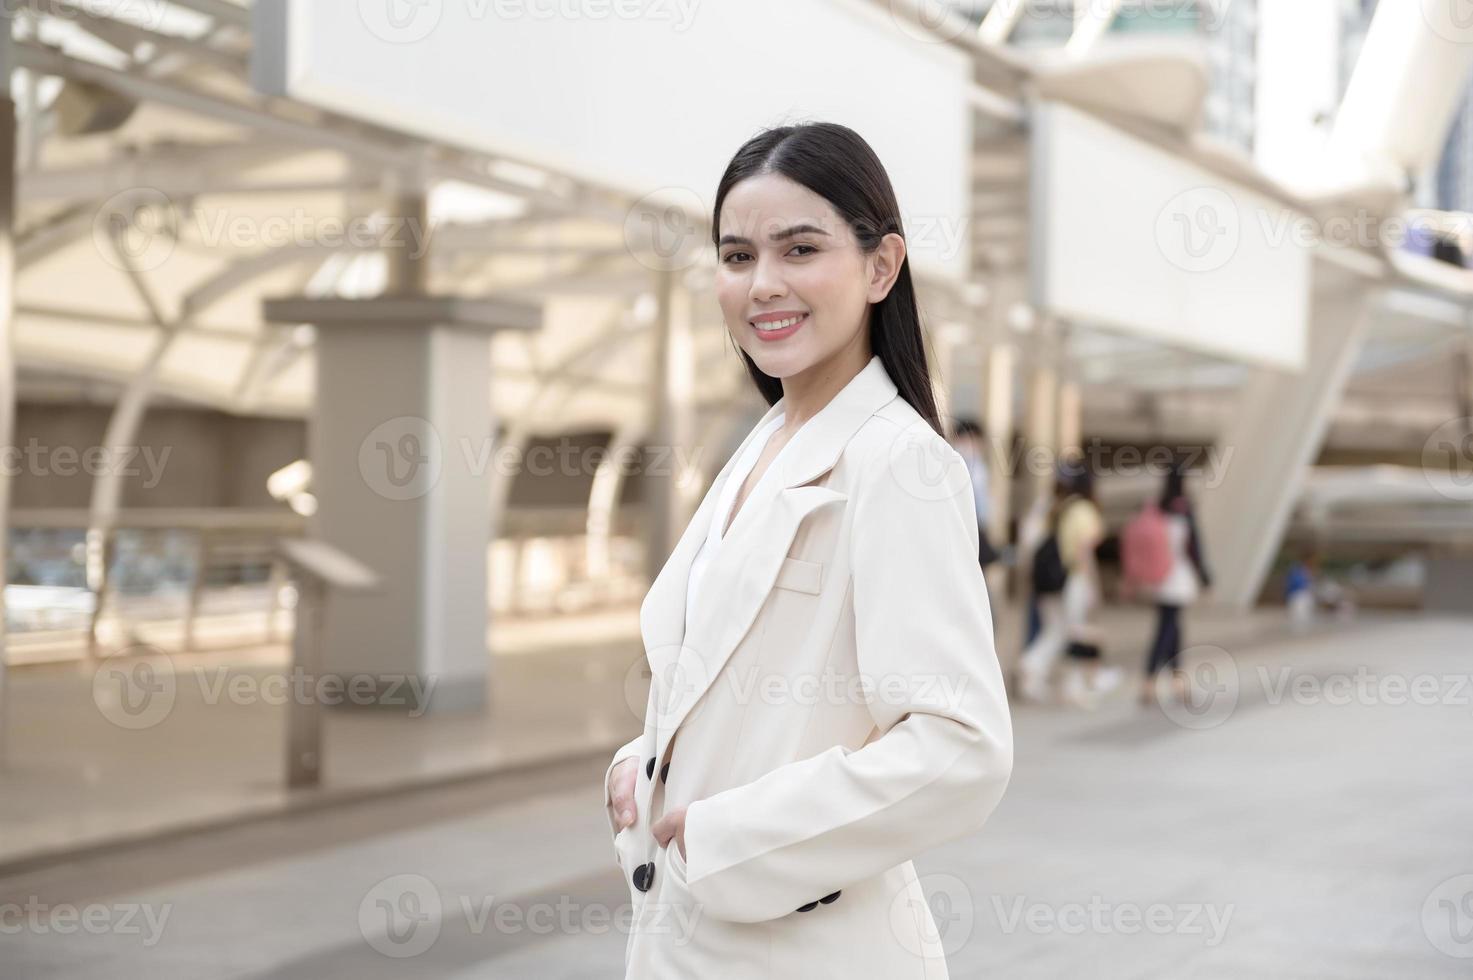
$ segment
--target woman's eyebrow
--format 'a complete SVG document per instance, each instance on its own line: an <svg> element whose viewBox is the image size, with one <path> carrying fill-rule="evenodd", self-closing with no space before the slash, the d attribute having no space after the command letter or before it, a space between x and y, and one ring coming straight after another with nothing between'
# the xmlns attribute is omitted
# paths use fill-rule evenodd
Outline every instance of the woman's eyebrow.
<svg viewBox="0 0 1473 980"><path fill-rule="evenodd" d="M828 237L829 233L822 228L809 224L799 224L774 233L769 238L773 241L780 241L803 234L816 234ZM721 237L717 246L722 246L730 244L751 246L752 242L746 237L728 234Z"/></svg>

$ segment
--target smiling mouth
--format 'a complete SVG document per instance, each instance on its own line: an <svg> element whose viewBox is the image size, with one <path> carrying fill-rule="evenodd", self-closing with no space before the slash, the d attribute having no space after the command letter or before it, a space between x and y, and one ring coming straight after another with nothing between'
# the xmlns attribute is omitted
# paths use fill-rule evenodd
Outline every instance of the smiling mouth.
<svg viewBox="0 0 1473 980"><path fill-rule="evenodd" d="M808 314L804 313L798 316L787 318L782 320L760 323L751 322L751 325L760 332L773 332L793 327L807 318Z"/></svg>

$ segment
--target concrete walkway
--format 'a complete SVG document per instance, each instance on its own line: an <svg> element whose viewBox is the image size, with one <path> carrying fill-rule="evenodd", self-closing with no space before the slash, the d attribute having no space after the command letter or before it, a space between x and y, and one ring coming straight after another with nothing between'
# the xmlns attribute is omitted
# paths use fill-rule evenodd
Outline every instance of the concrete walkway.
<svg viewBox="0 0 1473 980"><path fill-rule="evenodd" d="M286 689L271 684L286 678L287 651L279 645L222 652L150 659L140 683L135 662L105 663L100 670L79 663L21 668L11 672L8 766L0 775L0 872L141 838L494 772L615 747L637 733L646 691L636 606L598 614L496 623L491 635L493 658L489 714L409 717L395 711L334 709L325 712L323 785L317 790L292 792L284 787ZM1245 615L1198 608L1187 625L1187 642L1234 645L1281 635L1287 628L1280 612L1268 610ZM1152 621L1144 608L1116 608L1105 611L1109 657L1136 672L1147 644ZM1000 658L1010 665L1019 649L1022 614L1005 608L997 617ZM145 685L166 691L137 715L123 710L121 687L134 696Z"/></svg>
<svg viewBox="0 0 1473 980"><path fill-rule="evenodd" d="M1007 797L984 832L917 858L956 978L1337 978L1463 978L1473 963L1473 736L1473 620L1410 618L1270 643L1222 646L1190 711L1141 708L1119 698L1090 713L1031 707L1016 708L1017 766ZM0 879L0 946L5 975L31 978L361 980L392 977L567 980L620 976L628 894L613 862L597 794L606 759L597 754L496 779L242 825Z"/></svg>

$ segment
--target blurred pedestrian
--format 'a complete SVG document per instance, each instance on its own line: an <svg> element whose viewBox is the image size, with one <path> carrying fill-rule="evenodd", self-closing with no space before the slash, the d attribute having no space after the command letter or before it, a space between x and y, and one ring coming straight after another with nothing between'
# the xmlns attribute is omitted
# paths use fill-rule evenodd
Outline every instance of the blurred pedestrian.
<svg viewBox="0 0 1473 980"><path fill-rule="evenodd" d="M1092 708L1099 696L1119 685L1119 669L1103 665L1102 633L1092 620L1101 592L1095 551L1105 537L1105 521L1094 499L1094 477L1085 462L1072 459L1061 463L1056 474L1055 501L1049 513L1049 533L1035 553L1032 579L1039 598L1041 629L1020 659L1018 688L1023 697L1035 701L1049 700L1049 676L1060 655L1067 654L1068 666L1063 677L1062 692L1065 702Z"/></svg>
<svg viewBox="0 0 1473 980"><path fill-rule="evenodd" d="M953 445L966 463L971 479L979 532L979 563L984 569L997 560L999 556L989 539L987 528L990 512L990 479L987 461L987 443L984 429L972 419L961 419L956 424L952 440Z"/></svg>
<svg viewBox="0 0 1473 980"><path fill-rule="evenodd" d="M1172 670L1173 691L1180 700L1186 691L1186 679L1179 666L1179 655L1183 647L1181 623L1182 611L1198 599L1202 590L1211 587L1211 577L1205 560L1192 504L1185 488L1185 469L1179 462L1166 472L1160 499L1147 504L1123 534L1122 556L1128 583L1133 588L1141 588L1157 607L1157 625L1147 657L1139 696L1142 704L1151 703L1155 684L1161 671Z"/></svg>

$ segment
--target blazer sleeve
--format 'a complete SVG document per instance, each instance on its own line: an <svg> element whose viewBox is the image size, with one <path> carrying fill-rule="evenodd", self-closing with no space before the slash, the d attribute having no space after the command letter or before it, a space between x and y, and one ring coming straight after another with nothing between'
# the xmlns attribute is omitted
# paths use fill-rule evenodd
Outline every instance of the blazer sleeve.
<svg viewBox="0 0 1473 980"><path fill-rule="evenodd" d="M986 584L978 560L978 525L965 461L943 440L906 435L899 455L882 453L867 465L856 489L850 536L854 621L858 671L875 681L868 707L878 735L856 750L837 744L813 756L778 767L754 781L689 804L685 819L686 885L705 915L733 921L754 922L781 917L850 883L880 874L927 849L980 830L1000 801L1012 773L1013 741L1005 688L996 653Z"/></svg>

